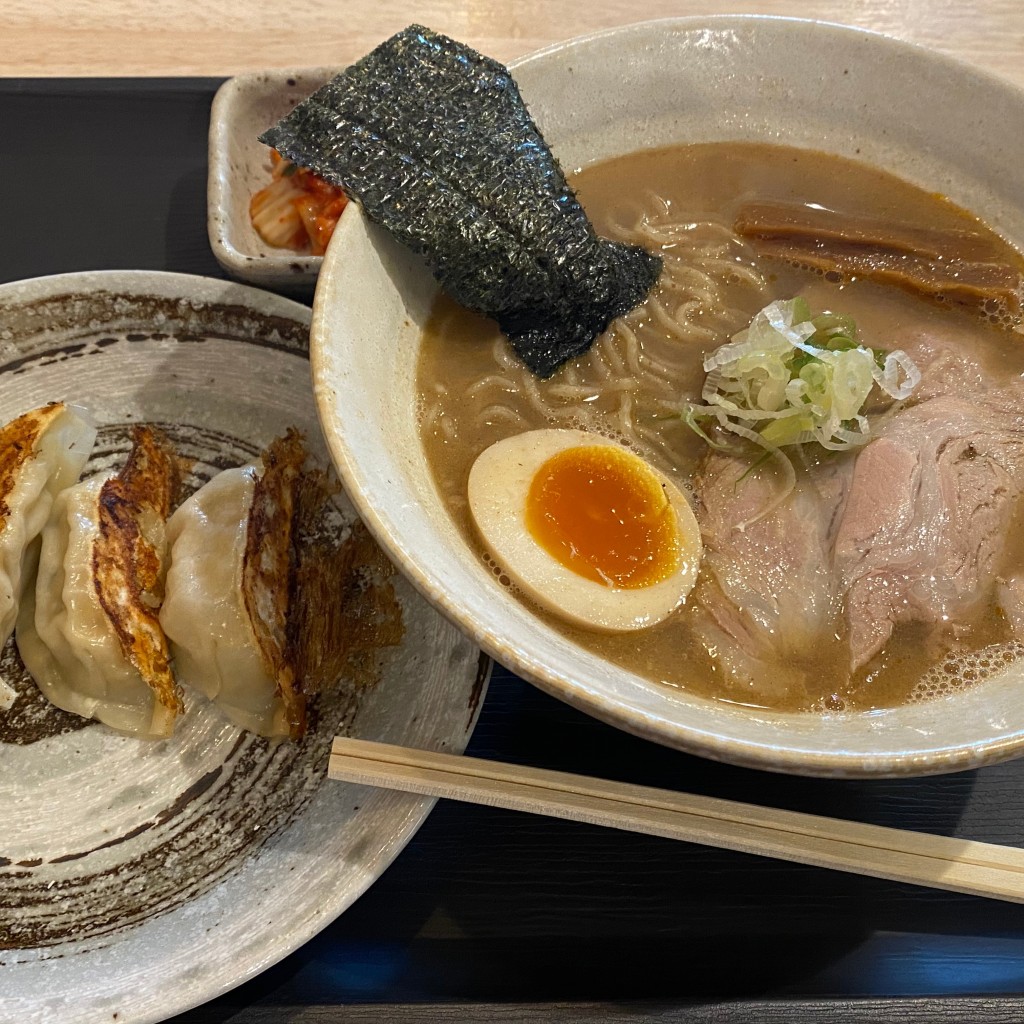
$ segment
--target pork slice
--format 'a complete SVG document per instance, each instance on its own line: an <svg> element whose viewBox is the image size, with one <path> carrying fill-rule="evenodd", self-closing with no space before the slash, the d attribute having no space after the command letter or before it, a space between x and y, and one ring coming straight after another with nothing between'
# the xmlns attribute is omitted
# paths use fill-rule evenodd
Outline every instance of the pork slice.
<svg viewBox="0 0 1024 1024"><path fill-rule="evenodd" d="M922 375L921 380L913 393L913 402L918 403L943 395L963 396L967 393L984 391L991 387L989 373L971 353L976 341L976 333L965 325L947 325L941 339L936 338L932 332L916 331L902 336L897 347L906 352L916 364Z"/></svg>
<svg viewBox="0 0 1024 1024"><path fill-rule="evenodd" d="M802 696L810 661L832 634L837 605L830 554L835 525L852 472L852 460L840 457L801 475L795 490L767 515L760 515L777 496L781 482L770 472L750 472L751 460L717 453L707 459L697 482L698 509L705 549L701 581L696 593L694 617L699 635L734 692L738 690L754 699Z"/></svg>
<svg viewBox="0 0 1024 1024"><path fill-rule="evenodd" d="M883 648L897 623L920 622L939 628L966 623L991 597L996 570L1013 513L1024 486L1024 390L1008 388L987 393L967 388L963 396L941 394L890 415L879 427L878 436L857 458L849 493L835 539L835 564L839 589L844 591L852 671L858 669Z"/></svg>
<svg viewBox="0 0 1024 1024"><path fill-rule="evenodd" d="M1024 576L1015 575L1008 578L997 580L996 589L997 602L1011 629L1014 638L1019 641L1024 641Z"/></svg>

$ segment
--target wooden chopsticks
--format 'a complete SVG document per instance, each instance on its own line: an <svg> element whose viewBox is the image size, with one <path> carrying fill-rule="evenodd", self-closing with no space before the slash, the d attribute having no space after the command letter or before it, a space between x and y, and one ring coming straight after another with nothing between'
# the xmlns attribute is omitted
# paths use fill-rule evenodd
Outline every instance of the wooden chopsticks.
<svg viewBox="0 0 1024 1024"><path fill-rule="evenodd" d="M564 773L336 736L327 773L332 779L552 816L892 880L1016 902L1024 902L1024 850L854 822Z"/></svg>

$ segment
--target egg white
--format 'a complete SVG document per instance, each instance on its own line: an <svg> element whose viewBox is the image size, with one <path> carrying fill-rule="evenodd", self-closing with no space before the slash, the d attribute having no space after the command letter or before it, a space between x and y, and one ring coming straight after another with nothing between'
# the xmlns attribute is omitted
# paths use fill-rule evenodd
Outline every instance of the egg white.
<svg viewBox="0 0 1024 1024"><path fill-rule="evenodd" d="M679 488L655 468L644 462L661 482L677 518L680 547L680 564L669 578L642 588L620 588L593 581L572 571L550 555L531 535L526 522L527 497L535 474L546 461L559 452L575 447L601 445L622 446L600 435L572 429L542 429L528 432L494 443L479 456L469 472L468 497L472 517L490 556L527 597L551 612L580 626L610 632L644 629L665 619L681 605L694 585L703 551L699 528L687 498Z"/></svg>

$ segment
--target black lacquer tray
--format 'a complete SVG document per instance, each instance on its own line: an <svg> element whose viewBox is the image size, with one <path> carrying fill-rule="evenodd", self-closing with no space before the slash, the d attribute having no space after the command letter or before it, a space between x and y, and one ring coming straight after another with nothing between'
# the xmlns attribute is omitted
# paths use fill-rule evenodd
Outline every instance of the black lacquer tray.
<svg viewBox="0 0 1024 1024"><path fill-rule="evenodd" d="M492 1021L554 1020L739 1022L1024 1021L1024 908L656 839L474 806L441 803L395 864L357 904L306 946L252 982L176 1019L176 1024L431 1020ZM0 80L1 282L80 269L143 268L222 276L206 237L206 145L214 80ZM716 764L657 747L590 719L497 669L469 754L1016 846L1024 844L1024 761L929 779L843 782L777 776Z"/></svg>

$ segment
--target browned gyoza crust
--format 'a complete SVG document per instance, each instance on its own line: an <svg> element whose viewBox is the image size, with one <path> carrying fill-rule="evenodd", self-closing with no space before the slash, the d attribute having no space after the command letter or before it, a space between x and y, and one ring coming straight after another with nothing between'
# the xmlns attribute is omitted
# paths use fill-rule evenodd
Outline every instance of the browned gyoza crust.
<svg viewBox="0 0 1024 1024"><path fill-rule="evenodd" d="M163 528L180 487L179 466L166 436L156 428L142 425L134 429L134 444L123 470L104 484L99 495L99 530L93 548L93 572L96 595L117 637L123 653L149 685L158 704L157 712L172 721L183 709L180 691L171 672L167 641L158 620L166 568Z"/></svg>
<svg viewBox="0 0 1024 1024"><path fill-rule="evenodd" d="M306 722L306 698L289 652L288 635L289 598L295 561L293 534L296 495L306 457L306 451L300 434L292 428L282 437L274 441L263 454L264 472L256 481L248 524L242 575L242 590L247 614L255 636L265 671L277 682L291 739L303 735Z"/></svg>
<svg viewBox="0 0 1024 1024"><path fill-rule="evenodd" d="M322 531L325 510L340 486L330 474L317 470L304 472L297 492L293 534L296 562L289 609L289 657L306 696L329 689L343 679L355 687L372 686L379 673L377 652L402 642L404 631L402 606L390 581L395 571L364 525L356 519L343 542Z"/></svg>
<svg viewBox="0 0 1024 1024"><path fill-rule="evenodd" d="M10 513L9 499L18 480L20 469L34 456L36 442L47 427L64 409L63 403L53 403L26 413L0 428L0 534L5 529Z"/></svg>

